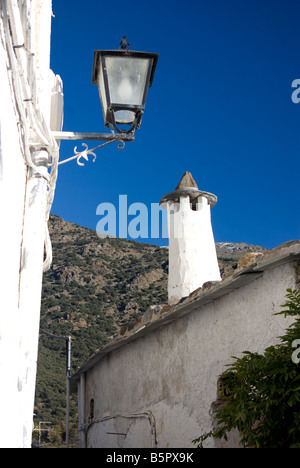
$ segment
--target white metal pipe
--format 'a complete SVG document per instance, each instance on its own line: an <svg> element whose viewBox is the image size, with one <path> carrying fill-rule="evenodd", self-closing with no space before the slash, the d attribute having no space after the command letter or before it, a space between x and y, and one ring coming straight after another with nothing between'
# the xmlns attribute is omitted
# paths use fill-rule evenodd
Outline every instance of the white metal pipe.
<svg viewBox="0 0 300 468"><path fill-rule="evenodd" d="M10 0L7 5L8 10L12 28L11 26L12 37L14 42L14 46L16 47L20 47L25 45L24 33L22 24L20 16L20 12L17 0Z"/></svg>
<svg viewBox="0 0 300 468"><path fill-rule="evenodd" d="M135 140L134 134L122 134L92 133L76 132L56 131L51 132L56 140L89 140L102 141L121 140L130 142Z"/></svg>
<svg viewBox="0 0 300 468"><path fill-rule="evenodd" d="M69 429L70 407L70 387L71 365L71 336L68 336L66 340L66 353L67 357L66 366L66 448L69 448L69 434L70 430Z"/></svg>

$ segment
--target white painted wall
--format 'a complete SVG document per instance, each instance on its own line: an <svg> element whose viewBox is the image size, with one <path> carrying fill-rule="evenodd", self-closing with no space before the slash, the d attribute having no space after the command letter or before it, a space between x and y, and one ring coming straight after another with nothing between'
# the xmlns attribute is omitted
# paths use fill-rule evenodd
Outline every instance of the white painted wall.
<svg viewBox="0 0 300 468"><path fill-rule="evenodd" d="M52 4L51 0L3 0L0 5L0 103L0 251L0 370L1 374L0 397L0 448L29 448L31 444L39 329L40 308L47 212L48 208L48 190L49 174L46 166L56 146L51 134L51 102L56 102L56 109L61 109L61 95L53 93L56 83L62 84L49 69L50 57L50 39ZM61 122L61 116L52 108L52 122Z"/></svg>
<svg viewBox="0 0 300 468"><path fill-rule="evenodd" d="M26 168L20 143L16 105L12 90L12 76L8 69L7 54L3 43L4 39L3 23L0 23L1 32L0 51L0 74L1 78L0 95L0 221L0 286L1 292L0 301L0 373L1 377L0 394L0 447L7 447L15 446L15 440L22 441L23 427L17 424L19 413L18 371L19 367L20 330L19 289L19 276L25 194L26 174Z"/></svg>
<svg viewBox="0 0 300 468"><path fill-rule="evenodd" d="M272 315L281 310L281 306L285 300L286 289L296 285L295 264L285 264L264 272L261 277L202 307L108 354L97 364L86 372L84 388L81 392L85 391L84 406L81 410L85 415L83 422L86 430L86 447L141 447L184 448L193 447L191 441L200 435L212 429L211 405L216 399L218 378L234 355L239 356L244 351L263 352L267 346L274 344L292 320ZM94 422L89 421L89 403L94 398ZM151 421L155 421L156 446ZM85 444L84 432L80 432L81 444ZM107 433L116 433L128 433L128 436ZM146 413L150 415L148 419L141 415ZM214 444L210 440L209 447ZM196 304L191 303L191 309Z"/></svg>

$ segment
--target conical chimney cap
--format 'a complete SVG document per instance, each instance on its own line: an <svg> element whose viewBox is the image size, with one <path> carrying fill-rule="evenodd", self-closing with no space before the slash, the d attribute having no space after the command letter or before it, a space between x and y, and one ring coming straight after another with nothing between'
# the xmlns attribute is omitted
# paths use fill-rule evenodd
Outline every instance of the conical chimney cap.
<svg viewBox="0 0 300 468"><path fill-rule="evenodd" d="M191 173L187 171L183 174L183 175L180 182L176 188L175 190L178 190L188 188L194 188L198 190L198 187Z"/></svg>
<svg viewBox="0 0 300 468"><path fill-rule="evenodd" d="M207 198L208 202L211 207L215 206L217 202L217 198L215 195L208 192L200 191L191 173L186 171L183 175L179 183L174 191L165 195L160 201L163 208L165 208L165 203L169 201L178 202L182 196L190 196L191 201L192 200L201 196Z"/></svg>

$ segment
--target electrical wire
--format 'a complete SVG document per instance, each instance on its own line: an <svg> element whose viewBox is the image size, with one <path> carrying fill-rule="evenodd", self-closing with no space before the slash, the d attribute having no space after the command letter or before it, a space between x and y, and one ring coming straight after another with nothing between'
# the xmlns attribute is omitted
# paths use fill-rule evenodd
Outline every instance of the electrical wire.
<svg viewBox="0 0 300 468"><path fill-rule="evenodd" d="M155 418L153 414L150 410L145 410L147 411L128 414L121 413L100 418L90 420L87 424L82 425L79 429L79 433L81 431L87 433L92 426L96 424L100 424L112 419L123 418L128 419L147 418L150 425L153 448L157 446L157 436L156 423Z"/></svg>
<svg viewBox="0 0 300 468"><path fill-rule="evenodd" d="M70 337L68 336L58 336L54 334L48 332L40 328L39 330L41 333L46 335L51 338L63 340L69 340Z"/></svg>
<svg viewBox="0 0 300 468"><path fill-rule="evenodd" d="M45 178L45 174L41 172L39 168L33 162L30 148L44 149L48 152L50 160L49 161L50 172L46 176L48 187L45 217L45 259L43 265L43 272L47 271L50 267L52 260L52 249L48 226L50 212L54 197L58 172L59 147L40 109L36 98L37 94L36 86L37 80L34 62L34 55L31 50L32 42L31 11L26 2L22 3L22 7L18 8L16 0L12 0L7 4L7 0L3 0L3 19L5 40L9 63L12 73L12 82L16 104L19 115L19 127L20 143L21 149L26 165L31 168L35 174ZM34 134L36 141L31 141ZM12 43L14 38L18 44ZM26 21L25 28L23 22Z"/></svg>

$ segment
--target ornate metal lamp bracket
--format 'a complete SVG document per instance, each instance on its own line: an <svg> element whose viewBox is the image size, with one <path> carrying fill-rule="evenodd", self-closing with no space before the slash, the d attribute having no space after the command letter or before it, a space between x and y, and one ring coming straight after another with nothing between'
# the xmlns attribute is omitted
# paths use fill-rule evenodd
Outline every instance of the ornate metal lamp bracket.
<svg viewBox="0 0 300 468"><path fill-rule="evenodd" d="M94 151L110 144L117 142L118 144L118 149L122 150L125 146L125 141L134 141L134 134L125 134L120 137L113 134L97 134L85 133L63 132L53 132L54 138L57 140L96 140L105 141L105 142L89 150L87 143L81 143L86 148L81 151L77 151L77 145L74 149L75 154L71 157L59 162L58 161L58 165L64 164L73 160L76 159L79 166L84 166L84 162L81 162L81 158L86 159L84 160L89 161L88 156L92 154L94 163L97 157Z"/></svg>

